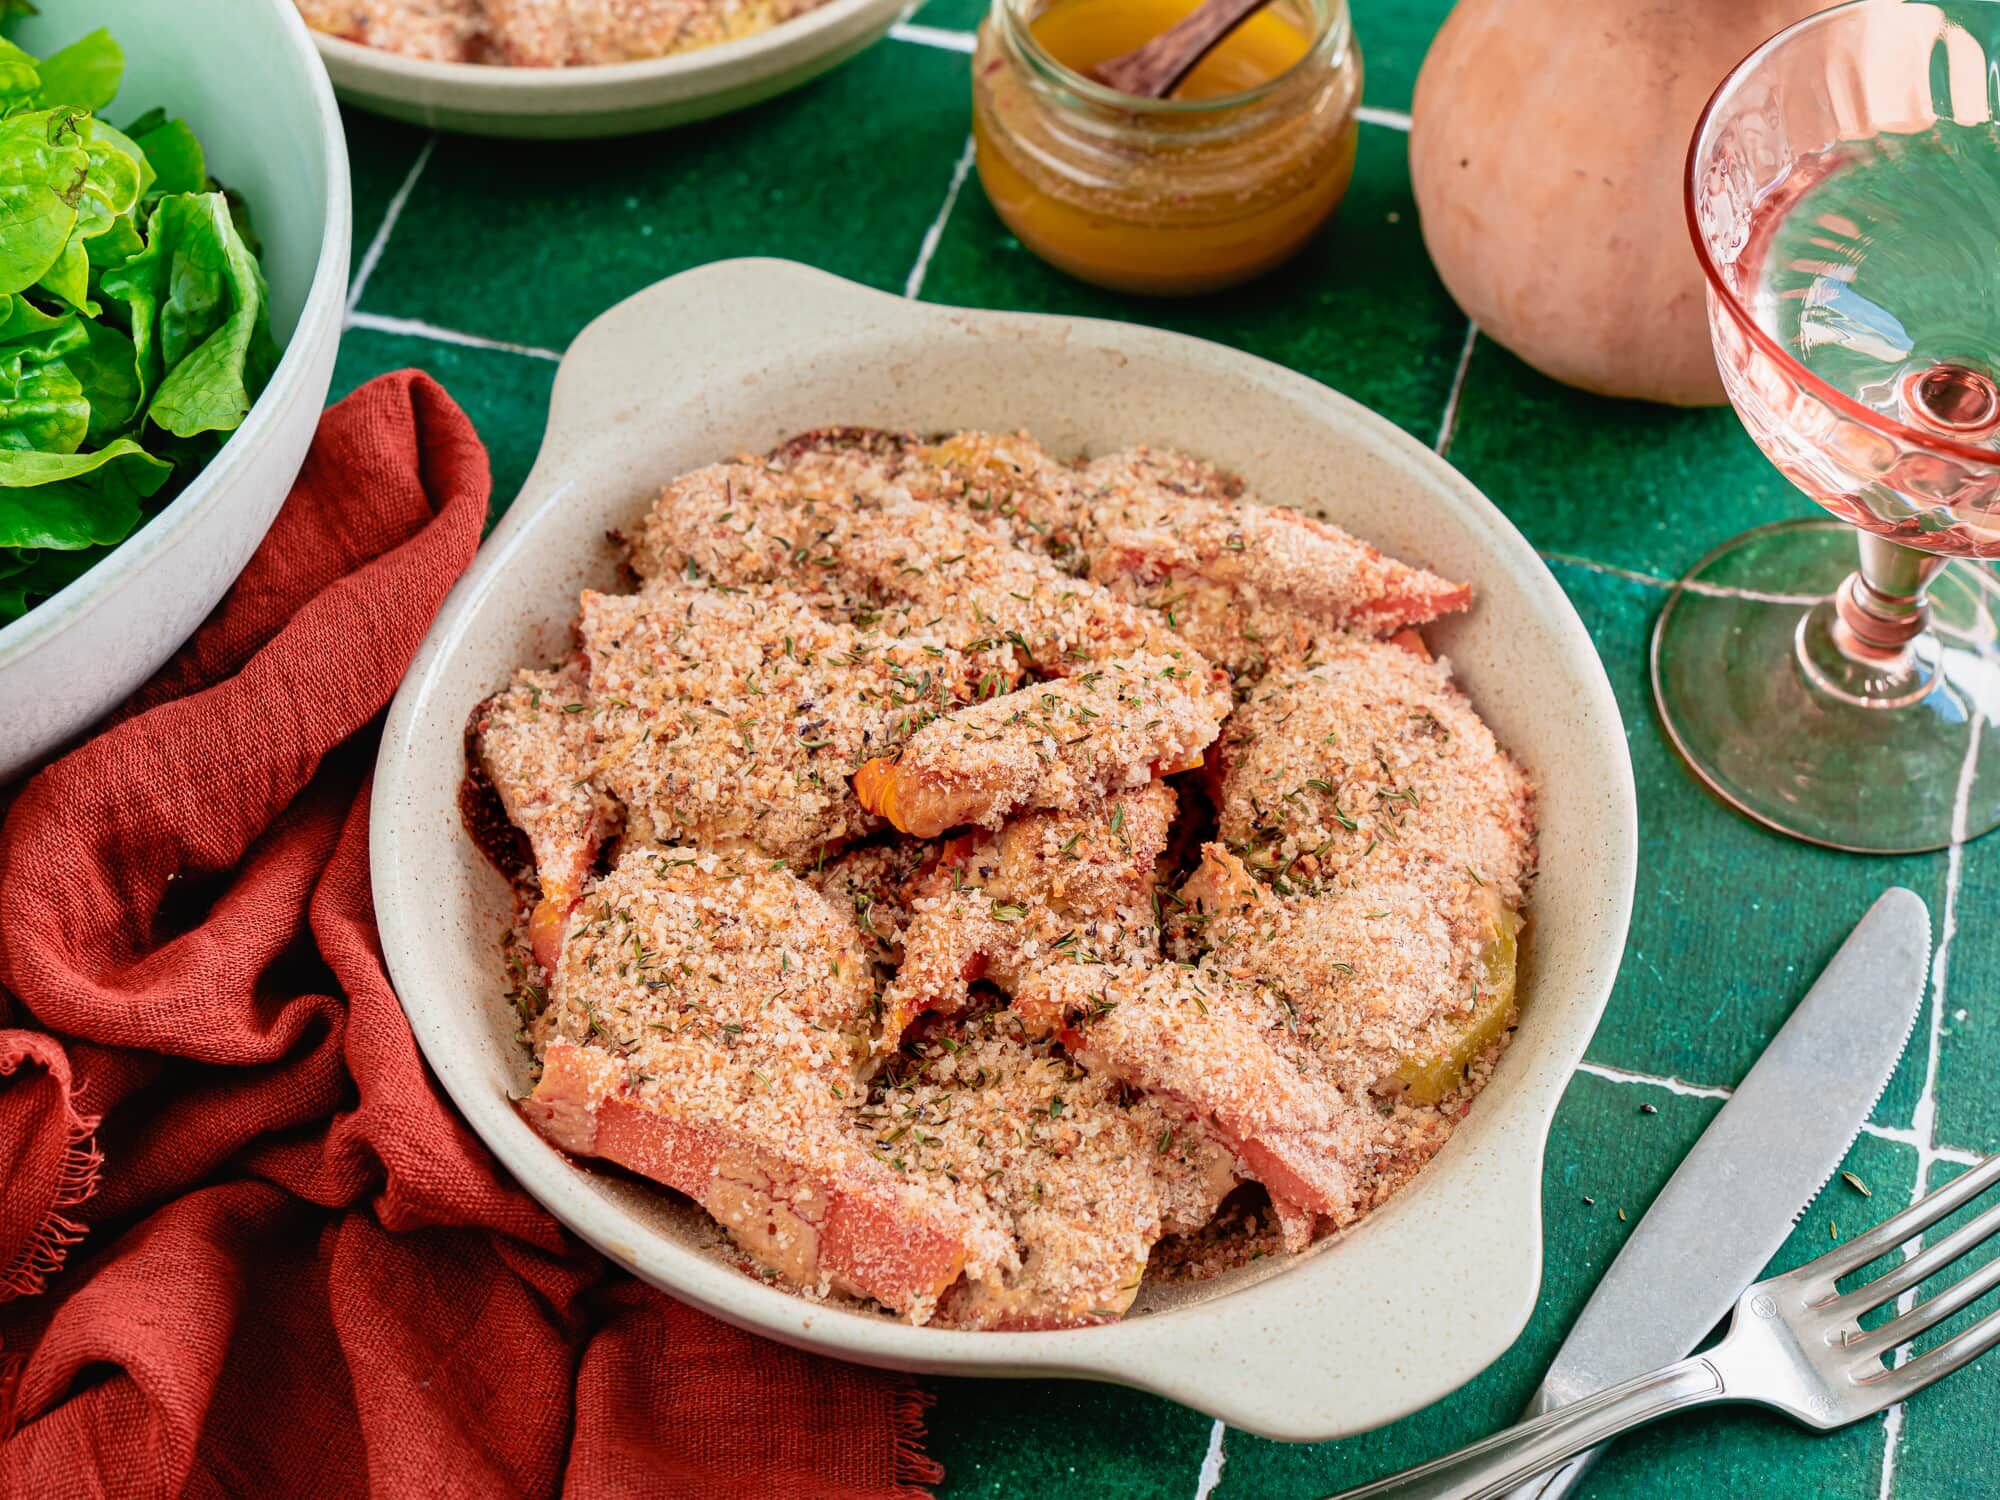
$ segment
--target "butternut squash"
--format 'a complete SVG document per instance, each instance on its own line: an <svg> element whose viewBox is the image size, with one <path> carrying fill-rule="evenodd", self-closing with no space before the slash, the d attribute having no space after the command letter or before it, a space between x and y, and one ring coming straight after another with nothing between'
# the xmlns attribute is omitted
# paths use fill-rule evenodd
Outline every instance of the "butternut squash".
<svg viewBox="0 0 2000 1500"><path fill-rule="evenodd" d="M1714 404L1723 399L1706 324L1703 283L1682 210L1684 161L1696 120L1714 88L1737 62L1773 33L1824 6L1818 0L1460 0L1433 42L1415 88L1410 166L1426 244L1447 288L1482 330L1548 376L1602 394L1686 405Z"/></svg>

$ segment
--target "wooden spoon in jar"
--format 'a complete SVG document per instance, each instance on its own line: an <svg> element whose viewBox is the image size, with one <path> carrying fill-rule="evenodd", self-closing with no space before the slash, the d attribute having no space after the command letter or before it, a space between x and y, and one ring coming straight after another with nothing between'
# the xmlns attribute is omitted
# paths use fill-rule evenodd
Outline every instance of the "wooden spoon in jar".
<svg viewBox="0 0 2000 1500"><path fill-rule="evenodd" d="M1174 26L1137 48L1103 62L1088 72L1092 79L1118 91L1141 98L1165 98L1210 51L1269 0L1206 0Z"/></svg>

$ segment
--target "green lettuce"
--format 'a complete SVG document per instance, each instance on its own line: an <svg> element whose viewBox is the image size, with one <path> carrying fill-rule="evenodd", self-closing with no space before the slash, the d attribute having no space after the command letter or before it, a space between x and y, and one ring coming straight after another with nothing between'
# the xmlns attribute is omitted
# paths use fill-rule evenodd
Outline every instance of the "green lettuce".
<svg viewBox="0 0 2000 1500"><path fill-rule="evenodd" d="M242 203L212 181L199 139L186 123L153 108L119 129L100 116L117 96L125 58L109 32L98 30L41 59L0 38L0 627L67 585L124 541L198 472L250 410L278 362L258 244ZM33 7L0 0L0 20Z"/></svg>
<svg viewBox="0 0 2000 1500"><path fill-rule="evenodd" d="M241 422L274 363L276 352L269 330L266 287L260 270L238 233L223 194L178 194L160 200L149 220L144 251L100 277L103 295L124 305L135 348L141 391L150 391L149 420L178 437L233 429Z"/></svg>

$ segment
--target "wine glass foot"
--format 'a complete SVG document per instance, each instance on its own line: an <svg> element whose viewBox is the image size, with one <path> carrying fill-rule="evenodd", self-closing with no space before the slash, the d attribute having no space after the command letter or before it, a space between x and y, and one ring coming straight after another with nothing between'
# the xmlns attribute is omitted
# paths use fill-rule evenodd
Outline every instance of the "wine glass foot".
<svg viewBox="0 0 2000 1500"><path fill-rule="evenodd" d="M1651 650L1655 703L1670 738L1696 775L1723 800L1769 828L1822 845L1869 853L1919 852L1978 836L2000 825L2000 584L1975 564L1953 563L1930 586L1932 627L1895 660L1855 661L1838 649L1838 617L1828 601L1855 566L1854 530L1840 521L1812 519L1761 527L1712 551L1677 585L1656 624Z"/></svg>

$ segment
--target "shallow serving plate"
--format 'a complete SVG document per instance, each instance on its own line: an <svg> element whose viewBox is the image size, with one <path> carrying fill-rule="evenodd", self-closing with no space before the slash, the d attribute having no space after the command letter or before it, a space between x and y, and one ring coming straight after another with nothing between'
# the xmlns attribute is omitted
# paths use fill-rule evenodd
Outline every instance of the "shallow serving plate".
<svg viewBox="0 0 2000 1500"><path fill-rule="evenodd" d="M677 275L615 306L574 341L558 375L545 444L521 495L445 605L394 703L380 755L371 831L374 887L386 957L419 1042L440 1079L482 1138L537 1199L622 1267L727 1320L792 1344L876 1365L957 1374L1100 1377L1150 1389L1269 1437L1317 1441L1377 1426L1449 1393L1503 1352L1528 1320L1541 1277L1541 1161L1553 1111L1607 1000L1626 936L1637 854L1633 783L1617 707L1585 629L1541 561L1501 514L1449 466L1385 420L1307 378L1237 352L1171 333L1092 320L968 311L911 303L784 262L740 259ZM1028 428L1058 454L1173 443L1239 471L1263 498L1298 504L1478 589L1472 613L1427 630L1499 736L1541 780L1541 874L1531 901L1518 1036L1460 1131L1419 1179L1356 1230L1289 1262L1264 1261L1191 1289L1148 1289L1125 1322L1091 1329L1021 1333L930 1330L803 1300L757 1282L702 1248L712 1237L699 1210L661 1190L572 1167L516 1115L508 1096L525 1091L529 1064L498 974L508 892L461 831L456 805L467 714L517 666L564 655L579 589L616 579L608 528L629 526L667 478L815 425L844 422L916 428Z"/></svg>
<svg viewBox="0 0 2000 1500"><path fill-rule="evenodd" d="M339 97L364 109L431 127L489 136L547 139L608 137L684 124L746 107L802 84L849 58L887 31L907 0L830 0L819 8L760 33L693 52L637 62L566 68L512 68L409 58L318 33L314 37Z"/></svg>

